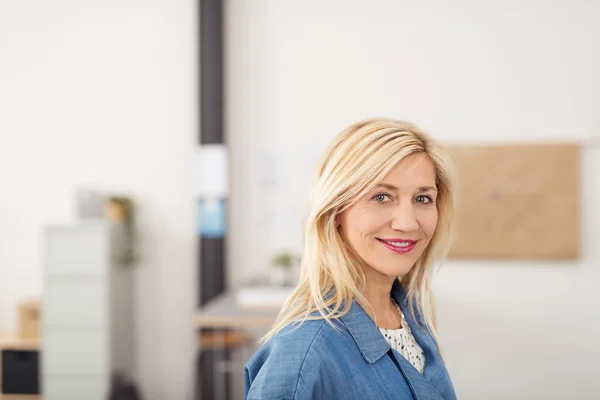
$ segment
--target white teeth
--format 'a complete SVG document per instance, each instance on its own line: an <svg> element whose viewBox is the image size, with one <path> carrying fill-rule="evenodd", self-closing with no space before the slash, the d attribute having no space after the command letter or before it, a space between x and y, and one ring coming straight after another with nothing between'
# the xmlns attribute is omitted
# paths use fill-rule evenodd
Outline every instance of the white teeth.
<svg viewBox="0 0 600 400"><path fill-rule="evenodd" d="M413 243L411 242L395 242L385 241L388 243L394 246L399 247L407 247L411 245Z"/></svg>

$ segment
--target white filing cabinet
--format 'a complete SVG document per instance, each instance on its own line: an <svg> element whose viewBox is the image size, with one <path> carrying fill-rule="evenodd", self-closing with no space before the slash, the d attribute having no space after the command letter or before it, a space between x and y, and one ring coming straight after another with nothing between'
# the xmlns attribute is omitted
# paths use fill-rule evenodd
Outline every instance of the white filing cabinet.
<svg viewBox="0 0 600 400"><path fill-rule="evenodd" d="M42 364L41 373L43 399L48 400L105 400L109 390L112 373L119 372L130 378L134 373L134 331L132 267L117 266L112 263L111 251L115 238L115 226L103 221L85 221L67 225L46 227L43 232L44 252L42 319Z"/></svg>

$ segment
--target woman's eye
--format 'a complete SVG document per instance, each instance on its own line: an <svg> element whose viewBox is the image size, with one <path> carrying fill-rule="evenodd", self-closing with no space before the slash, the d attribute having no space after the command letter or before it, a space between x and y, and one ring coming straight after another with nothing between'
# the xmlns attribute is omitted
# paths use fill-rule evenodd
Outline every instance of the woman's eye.
<svg viewBox="0 0 600 400"><path fill-rule="evenodd" d="M383 202L387 200L389 196L385 194L377 194L374 196L374 200L376 200L378 202Z"/></svg>
<svg viewBox="0 0 600 400"><path fill-rule="evenodd" d="M429 196L425 195L419 195L418 197L417 195L416 202L419 203L425 204L429 204L433 203L433 199Z"/></svg>

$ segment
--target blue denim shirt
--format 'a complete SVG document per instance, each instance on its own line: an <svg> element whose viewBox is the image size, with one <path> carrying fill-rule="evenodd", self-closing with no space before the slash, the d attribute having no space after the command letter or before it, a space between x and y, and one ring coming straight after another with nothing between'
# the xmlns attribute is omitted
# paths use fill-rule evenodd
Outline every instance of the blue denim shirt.
<svg viewBox="0 0 600 400"><path fill-rule="evenodd" d="M418 372L402 355L390 348L373 321L358 303L354 302L346 315L334 321L336 328L322 320L307 321L295 329L287 327L266 343L254 354L245 366L245 400L292 400L314 399L373 400L393 399L436 400L456 400L456 395L448 373L441 358L432 335L424 329L418 327L409 312L405 312L405 316L415 338L425 352L426 362L424 373ZM397 281L393 286L392 294L397 302L407 310L406 295Z"/></svg>

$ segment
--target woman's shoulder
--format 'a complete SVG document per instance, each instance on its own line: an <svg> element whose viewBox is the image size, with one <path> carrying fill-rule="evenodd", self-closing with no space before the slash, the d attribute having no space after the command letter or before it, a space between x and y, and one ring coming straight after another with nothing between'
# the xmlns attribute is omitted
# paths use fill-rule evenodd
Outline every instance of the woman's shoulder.
<svg viewBox="0 0 600 400"><path fill-rule="evenodd" d="M341 332L343 337L343 328L337 327L338 323L333 321L333 325L323 320L310 320L296 326L291 325L284 328L259 348L246 364L245 371L246 389L264 394L264 391L282 390L286 392L296 390L295 384L299 381L301 375L303 382L317 385L321 374L317 372L324 369L326 361L334 359L333 354L340 345L340 341L332 338ZM282 387L274 382L281 382Z"/></svg>
<svg viewBox="0 0 600 400"><path fill-rule="evenodd" d="M312 348L319 345L321 341L326 341L334 328L324 320L309 320L299 324L291 324L285 327L260 347L247 364L262 364L268 359L275 359L281 357L285 357L289 364L294 362L303 360Z"/></svg>

